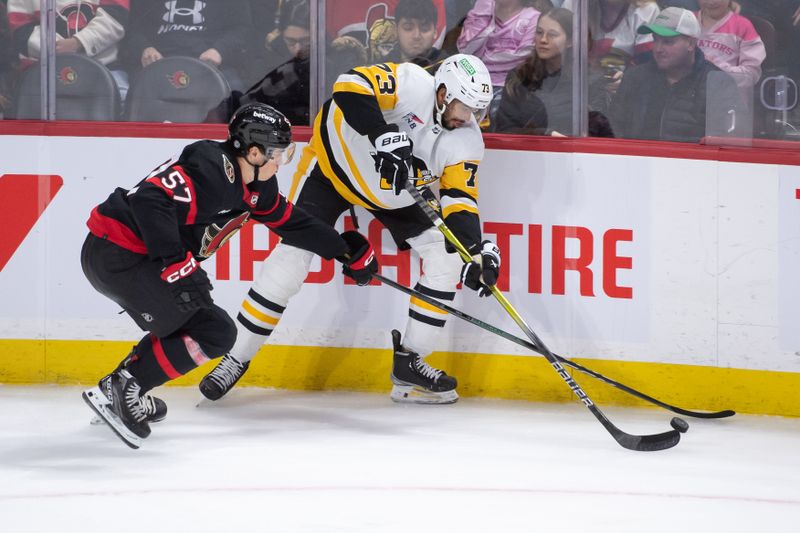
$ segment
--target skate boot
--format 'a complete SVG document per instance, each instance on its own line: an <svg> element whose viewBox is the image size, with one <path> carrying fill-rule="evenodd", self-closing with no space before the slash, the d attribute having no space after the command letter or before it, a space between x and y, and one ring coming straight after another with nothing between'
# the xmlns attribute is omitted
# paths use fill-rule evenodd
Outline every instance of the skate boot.
<svg viewBox="0 0 800 533"><path fill-rule="evenodd" d="M167 405L162 399L146 394L141 397L142 404L146 414L148 423L154 423L162 421L166 417L167 411ZM104 424L105 422L100 416L95 415L89 424L95 425Z"/></svg>
<svg viewBox="0 0 800 533"><path fill-rule="evenodd" d="M160 422L166 417L167 411L167 405L162 399L146 394L142 394L141 399L147 418L148 423ZM129 363L135 355L135 347L118 366L115 370L115 372L126 368ZM100 417L95 415L89 424L98 425L106 422Z"/></svg>
<svg viewBox="0 0 800 533"><path fill-rule="evenodd" d="M167 416L167 405L162 399L146 394L141 397L141 399L148 423L156 423L161 421Z"/></svg>
<svg viewBox="0 0 800 533"><path fill-rule="evenodd" d="M401 403L440 404L449 404L458 401L458 395L455 390L457 383L456 379L448 375L443 371L430 366L418 353L403 349L401 342L401 335L399 331L393 329L392 336L394 351L394 359L391 377L393 388L390 396L393 401Z"/></svg>
<svg viewBox="0 0 800 533"><path fill-rule="evenodd" d="M244 374L249 367L250 362L241 363L227 353L222 358L217 366L208 374L201 381L199 388L204 397L210 400L215 401L221 398L228 393Z"/></svg>
<svg viewBox="0 0 800 533"><path fill-rule="evenodd" d="M98 386L84 391L82 396L84 400L95 413L102 418L117 436L131 448L139 448L143 439L149 436L151 431L147 419L147 413L138 382L127 370L121 369L113 372L100 380Z"/></svg>

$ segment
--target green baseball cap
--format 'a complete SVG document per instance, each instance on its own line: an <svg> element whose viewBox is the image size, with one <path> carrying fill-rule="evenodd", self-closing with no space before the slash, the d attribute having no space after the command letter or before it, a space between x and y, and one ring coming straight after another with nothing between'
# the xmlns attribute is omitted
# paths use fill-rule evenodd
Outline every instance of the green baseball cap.
<svg viewBox="0 0 800 533"><path fill-rule="evenodd" d="M681 35L694 38L699 38L701 33L700 25L694 13L688 10L676 7L668 7L660 12L658 16L651 23L640 26L637 31L640 34L647 34L651 33L665 37L673 37Z"/></svg>

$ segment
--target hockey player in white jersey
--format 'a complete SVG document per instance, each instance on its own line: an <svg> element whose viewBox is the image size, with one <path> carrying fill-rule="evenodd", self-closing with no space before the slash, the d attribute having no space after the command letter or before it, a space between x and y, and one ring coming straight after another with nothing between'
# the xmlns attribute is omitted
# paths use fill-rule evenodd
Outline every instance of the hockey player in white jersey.
<svg viewBox="0 0 800 533"><path fill-rule="evenodd" d="M484 64L474 56L459 54L446 59L433 77L418 65L389 63L355 68L336 79L331 100L326 101L314 122L313 134L298 172L304 173L315 157L316 163L301 188L296 204L332 225L354 204L367 209L389 230L399 249L411 248L421 257L423 273L414 289L441 300L452 301L459 281L486 296L486 286L496 283L500 262L499 250L491 241L482 240L478 206L478 168L485 150L478 124L485 114L492 97L490 76ZM291 297L300 290L314 255L284 240L273 249L239 310L237 321L238 336L234 347L202 381L199 388L205 397L215 400L227 393L245 372L251 360L276 327ZM405 335L392 331L394 354L391 399L400 402L427 403L450 403L457 402L456 379L426 363L447 316L419 299L411 298ZM448 252L443 236L405 190L407 179L430 198L435 199L427 186L439 179L441 213L447 225L472 253L474 262L464 265L458 254Z"/></svg>

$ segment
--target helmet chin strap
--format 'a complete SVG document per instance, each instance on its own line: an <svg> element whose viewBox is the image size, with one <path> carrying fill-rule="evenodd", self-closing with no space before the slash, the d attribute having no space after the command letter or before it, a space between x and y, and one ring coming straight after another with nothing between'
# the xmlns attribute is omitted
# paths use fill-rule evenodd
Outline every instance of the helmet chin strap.
<svg viewBox="0 0 800 533"><path fill-rule="evenodd" d="M442 119L447 106L446 97L447 91L446 86L440 85L437 89L435 94L434 107L435 111L434 116L435 123L439 125L444 126ZM438 98L439 90L439 89L443 87L445 88L444 104L440 107L439 104L439 96Z"/></svg>
<svg viewBox="0 0 800 533"><path fill-rule="evenodd" d="M438 98L435 104L435 108L434 119L436 124L443 126L442 118L445 110L446 110L446 104L441 107L438 104Z"/></svg>

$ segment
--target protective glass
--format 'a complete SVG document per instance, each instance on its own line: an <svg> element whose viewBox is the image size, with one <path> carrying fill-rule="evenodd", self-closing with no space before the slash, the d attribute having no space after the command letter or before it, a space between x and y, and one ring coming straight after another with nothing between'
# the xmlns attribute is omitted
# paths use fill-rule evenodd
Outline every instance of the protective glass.
<svg viewBox="0 0 800 533"><path fill-rule="evenodd" d="M285 148L271 148L266 151L266 156L268 160L275 160L280 165L285 165L292 161L295 151L295 143L291 143Z"/></svg>

